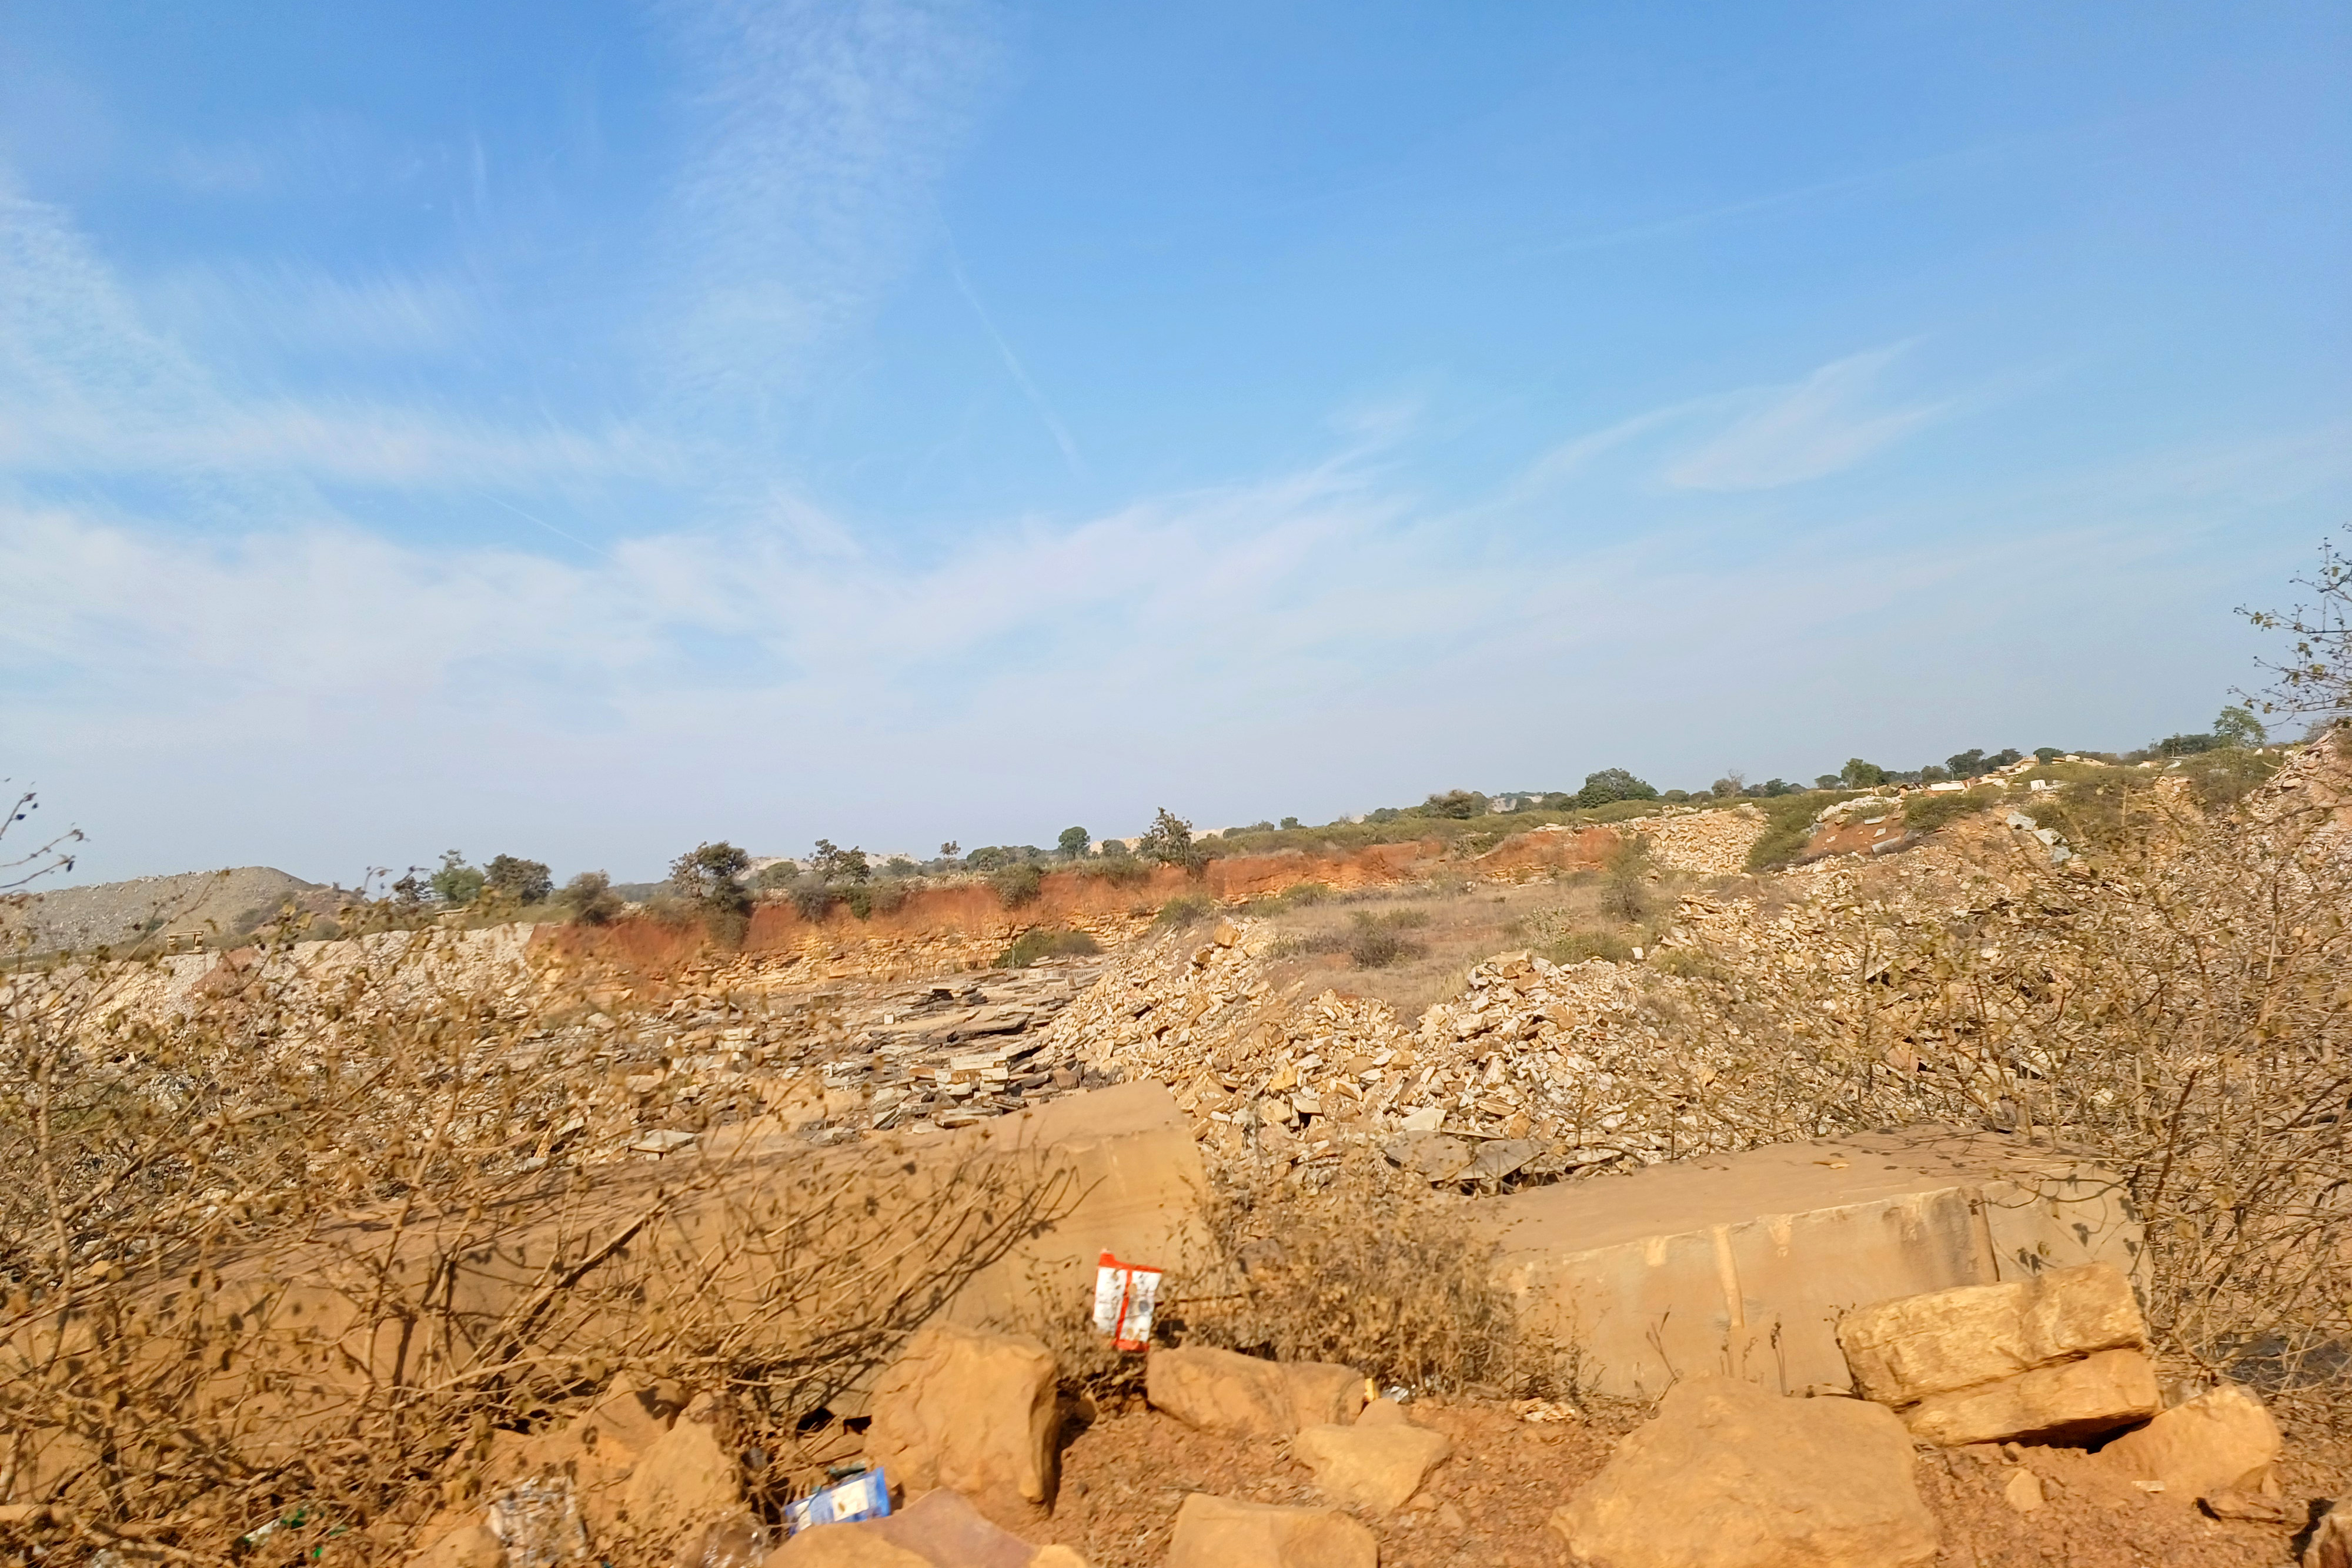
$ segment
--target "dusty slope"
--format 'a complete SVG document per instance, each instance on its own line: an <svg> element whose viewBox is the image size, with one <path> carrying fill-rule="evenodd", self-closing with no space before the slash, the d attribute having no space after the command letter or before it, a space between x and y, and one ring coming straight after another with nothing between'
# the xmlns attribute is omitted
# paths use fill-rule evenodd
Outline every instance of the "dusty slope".
<svg viewBox="0 0 2352 1568"><path fill-rule="evenodd" d="M30 895L20 908L0 907L0 944L27 942L31 952L81 951L105 944L121 947L147 934L187 934L199 940L245 934L289 903L331 891L269 867L250 866L213 872L194 872L46 891Z"/></svg>

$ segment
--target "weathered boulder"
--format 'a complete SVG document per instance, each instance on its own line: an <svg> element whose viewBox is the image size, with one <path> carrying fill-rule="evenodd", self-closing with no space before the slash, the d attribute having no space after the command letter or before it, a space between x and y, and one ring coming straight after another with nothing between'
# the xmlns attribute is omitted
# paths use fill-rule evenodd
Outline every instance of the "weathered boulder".
<svg viewBox="0 0 2352 1568"><path fill-rule="evenodd" d="M1914 1437L1948 1447L2011 1439L2065 1441L2093 1437L2147 1420L2162 1407L2152 1363L2140 1350L2116 1349L2032 1370L1996 1382L1928 1397L1900 1413Z"/></svg>
<svg viewBox="0 0 2352 1568"><path fill-rule="evenodd" d="M803 1530L768 1555L761 1568L934 1568L929 1560L869 1531L861 1524L835 1524Z"/></svg>
<svg viewBox="0 0 2352 1568"><path fill-rule="evenodd" d="M2352 1568L2352 1495L2336 1500L2314 1526L2303 1556L2302 1568Z"/></svg>
<svg viewBox="0 0 2352 1568"><path fill-rule="evenodd" d="M706 1397L690 1405L675 1424L637 1459L629 1475L625 1496L630 1526L640 1533L674 1534L687 1525L702 1523L743 1509L740 1470L734 1457L718 1439L716 1404Z"/></svg>
<svg viewBox="0 0 2352 1568"><path fill-rule="evenodd" d="M1836 1331L1858 1391L1870 1399L1899 1407L1928 1397L1999 1381L2045 1365L2111 1349L2145 1347L2147 1328L2127 1276L2111 1265L2091 1264L2047 1272L2029 1280L1960 1287L1880 1301L1844 1315Z"/></svg>
<svg viewBox="0 0 2352 1568"><path fill-rule="evenodd" d="M596 1457L602 1463L619 1469L632 1465L667 1433L684 1400L675 1391L624 1373L615 1377L603 1397L561 1433L560 1441Z"/></svg>
<svg viewBox="0 0 2352 1568"><path fill-rule="evenodd" d="M1664 1396L1653 1421L1626 1437L1604 1469L1554 1514L1551 1524L1587 1568L1909 1568L1933 1561L1938 1545L1935 1525L1916 1489L1911 1441L1894 1415L1880 1405L1841 1398L1790 1399L1733 1378L1716 1376L1679 1384Z"/></svg>
<svg viewBox="0 0 2352 1568"><path fill-rule="evenodd" d="M503 1568L506 1546L486 1523L476 1521L446 1531L422 1551L408 1559L408 1568Z"/></svg>
<svg viewBox="0 0 2352 1568"><path fill-rule="evenodd" d="M2122 1467L2134 1479L2163 1482L2167 1490L2193 1498L2238 1490L2258 1490L2283 1450L2283 1436L2276 1422L2259 1397L2235 1384L2223 1384L2203 1395L2158 1415L2148 1424L2111 1441L2101 1449L2101 1458Z"/></svg>
<svg viewBox="0 0 2352 1568"><path fill-rule="evenodd" d="M1172 1542L1163 1568L1378 1568L1378 1540L1368 1527L1335 1511L1251 1503L1195 1492L1186 1498L1178 1513Z"/></svg>
<svg viewBox="0 0 2352 1568"><path fill-rule="evenodd" d="M1060 1545L1038 1547L991 1522L959 1492L941 1487L884 1519L807 1528L769 1555L761 1568L1087 1568L1082 1557Z"/></svg>
<svg viewBox="0 0 2352 1568"><path fill-rule="evenodd" d="M1280 1364L1217 1348L1186 1347L1151 1352L1146 1365L1147 1396L1152 1406L1202 1430L1240 1437L1288 1437L1304 1426L1352 1420L1363 1405L1363 1374L1352 1368L1322 1363Z"/></svg>
<svg viewBox="0 0 2352 1568"><path fill-rule="evenodd" d="M936 1322L917 1334L875 1385L866 1453L911 1496L942 1486L976 1495L1005 1490L1034 1504L1051 1497L1057 1420L1055 1361L1045 1345L1027 1336L984 1333Z"/></svg>
<svg viewBox="0 0 2352 1568"><path fill-rule="evenodd" d="M1429 1470L1451 1453L1452 1443L1444 1435L1403 1422L1377 1419L1351 1426L1324 1425L1305 1427L1293 1441L1293 1454L1313 1470L1318 1490L1342 1504L1386 1515L1400 1507L1418 1490Z"/></svg>
<svg viewBox="0 0 2352 1568"><path fill-rule="evenodd" d="M1367 1404L1366 1378L1356 1368L1336 1363L1286 1363L1281 1364L1290 1390L1294 1419L1299 1427L1326 1424L1343 1425L1356 1420Z"/></svg>

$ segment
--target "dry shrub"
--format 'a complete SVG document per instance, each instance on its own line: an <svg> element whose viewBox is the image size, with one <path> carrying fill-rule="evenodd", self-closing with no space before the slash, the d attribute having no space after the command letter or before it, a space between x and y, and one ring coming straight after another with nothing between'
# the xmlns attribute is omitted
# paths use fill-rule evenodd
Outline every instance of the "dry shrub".
<svg viewBox="0 0 2352 1568"><path fill-rule="evenodd" d="M1900 882L1868 883L1830 910L1829 960L1790 969L1699 948L1691 973L1717 972L1710 992L1742 1027L1747 1057L1737 1072L1679 1081L1666 1060L1659 1084L1682 1110L1741 1127L1751 1144L1928 1119L2000 1130L2085 1152L2119 1173L2146 1227L2148 1312L2163 1349L2174 1358L2339 1415L2352 1388L2352 835L2294 791L2254 798L2248 811L2203 813L2188 789L2117 789L2112 798L2084 790L2072 818L2094 824L2093 848L2058 872L1979 884L1965 907L1895 895Z"/></svg>
<svg viewBox="0 0 2352 1568"><path fill-rule="evenodd" d="M1472 1239L1449 1207L1420 1183L1403 1184L1389 1176L1375 1155L1360 1155L1317 1183L1271 1179L1225 1196L1213 1218L1224 1253L1240 1260L1241 1271L1226 1289L1176 1307L1189 1339L1289 1360L1337 1362L1358 1367L1381 1384L1428 1391L1546 1392L1553 1375L1554 1358L1520 1338L1508 1301L1494 1281L1488 1245Z"/></svg>
<svg viewBox="0 0 2352 1568"><path fill-rule="evenodd" d="M452 934L414 933L343 945L331 966L281 930L271 945L238 955L166 1010L156 994L170 974L157 965L91 964L18 970L0 981L0 1501L47 1503L61 1531L87 1542L182 1562L227 1561L248 1532L275 1522L271 1555L286 1561L333 1538L344 1558L395 1561L434 1510L479 1499L502 1437L556 1424L622 1371L727 1395L738 1444L788 1469L797 1421L871 1369L965 1282L1050 1222L1073 1197L1066 1169L1034 1153L984 1145L959 1159L914 1162L882 1144L778 1155L710 1127L695 1151L652 1164L597 1140L599 1108L614 1100L608 1051L548 1051L510 976L468 970Z"/></svg>

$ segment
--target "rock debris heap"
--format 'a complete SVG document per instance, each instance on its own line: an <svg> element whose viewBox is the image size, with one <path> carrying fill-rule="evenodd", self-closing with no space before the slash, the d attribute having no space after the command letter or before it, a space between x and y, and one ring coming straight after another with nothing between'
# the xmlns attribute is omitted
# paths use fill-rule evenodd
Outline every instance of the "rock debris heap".
<svg viewBox="0 0 2352 1568"><path fill-rule="evenodd" d="M1381 1147L1392 1162L1438 1183L1513 1183L1618 1165L1643 1165L1817 1132L1785 1110L1835 1095L1839 1074L1831 1063L1796 1052L1769 1052L1721 1010L1717 995L1666 973L1599 959L1561 967L1524 952L1504 953L1472 968L1464 992L1404 1024L1385 1003L1327 991L1298 1004L1276 995L1259 967L1276 937L1264 923L1227 920L1207 937L1171 933L1126 956L1045 1030L1040 1058L1107 1076L1155 1078L1171 1087L1213 1161L1311 1166L1351 1145ZM1881 1113L1919 1114L1926 1108L1887 1104Z"/></svg>

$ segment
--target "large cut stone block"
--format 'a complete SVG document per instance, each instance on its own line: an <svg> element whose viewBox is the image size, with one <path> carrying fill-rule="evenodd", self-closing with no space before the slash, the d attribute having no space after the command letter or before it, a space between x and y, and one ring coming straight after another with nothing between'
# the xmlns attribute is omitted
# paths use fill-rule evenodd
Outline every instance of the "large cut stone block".
<svg viewBox="0 0 2352 1568"><path fill-rule="evenodd" d="M1576 1357L1580 1375L1606 1394L1653 1399L1681 1378L1722 1372L1788 1392L1853 1386L1836 1323L1862 1305L1963 1286L2029 1280L2046 1270L2101 1261L2132 1274L2140 1250L2139 1228L2116 1176L2077 1157L2005 1136L1927 1128L1774 1147L1654 1166L1634 1174L1559 1184L1475 1202L1465 1211L1474 1232L1496 1243L1500 1281L1519 1304L1522 1326Z"/></svg>
<svg viewBox="0 0 2352 1568"><path fill-rule="evenodd" d="M2027 1372L1990 1384L1930 1397L1900 1413L1915 1438L1948 1447L2015 1438L2063 1442L2096 1437L2147 1419L2161 1408L2161 1397L2150 1360L2137 1349L2117 1349Z"/></svg>
<svg viewBox="0 0 2352 1568"><path fill-rule="evenodd" d="M2011 1377L2034 1368L2103 1350L2145 1346L2147 1328L2128 1277L2109 1264L2090 1264L1998 1284L1963 1287L1875 1303L1847 1315L1837 1333L1858 1389L1865 1397L1898 1407L1927 1397Z"/></svg>

